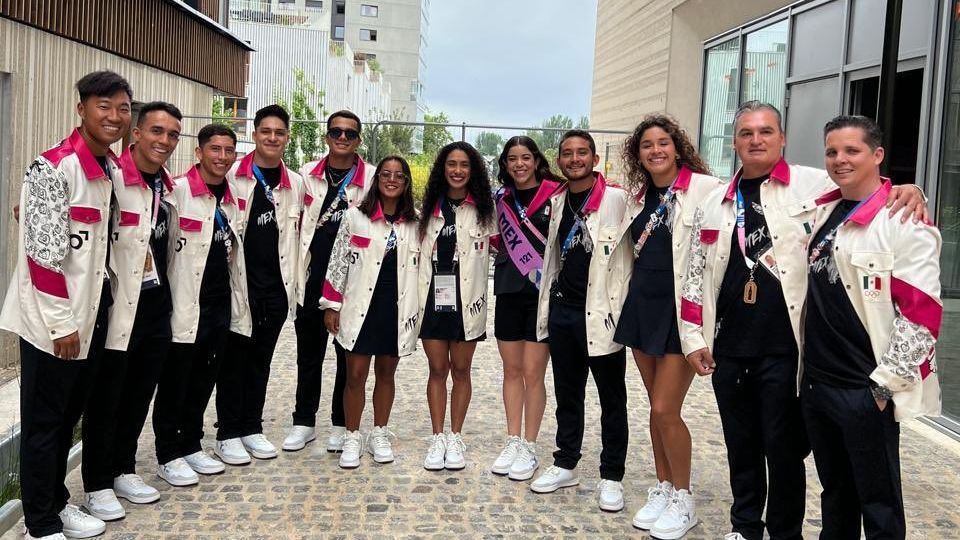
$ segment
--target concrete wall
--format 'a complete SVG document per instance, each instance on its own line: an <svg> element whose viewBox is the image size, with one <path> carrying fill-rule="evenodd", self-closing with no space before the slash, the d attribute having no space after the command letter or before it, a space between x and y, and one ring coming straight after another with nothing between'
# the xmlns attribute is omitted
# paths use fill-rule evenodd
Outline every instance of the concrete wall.
<svg viewBox="0 0 960 540"><path fill-rule="evenodd" d="M213 90L208 87L27 26L0 17L0 100L8 101L0 104L0 144L0 266L0 301L5 294L15 262L17 247L17 227L11 216L10 208L19 201L23 172L36 155L60 141L78 124L75 108L78 99L73 84L88 72L103 69L111 69L125 76L133 87L135 101L144 102L161 99L176 104L187 115L209 114ZM16 340L6 332L0 332L0 366L9 365L17 361ZM196 140L184 139L177 153L191 152ZM184 127L185 132L197 133L200 121L187 120Z"/></svg>

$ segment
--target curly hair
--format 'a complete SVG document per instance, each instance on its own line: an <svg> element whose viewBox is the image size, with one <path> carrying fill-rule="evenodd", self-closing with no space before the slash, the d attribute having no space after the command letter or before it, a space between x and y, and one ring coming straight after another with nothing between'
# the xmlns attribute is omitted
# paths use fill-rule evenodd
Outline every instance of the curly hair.
<svg viewBox="0 0 960 540"><path fill-rule="evenodd" d="M548 158L541 152L535 141L531 138L526 136L521 135L512 137L505 143L502 151L498 159L499 167L498 176L498 180L501 185L510 186L514 186L514 180L508 171L508 157L510 149L517 146L525 147L533 156L537 164L534 173L537 182L541 182L545 179L550 180L554 180L558 177L551 170Z"/></svg>
<svg viewBox="0 0 960 540"><path fill-rule="evenodd" d="M461 141L456 141L441 148L431 169L425 190L420 214L422 218L419 223L419 234L421 238L425 236L427 225L434 209L439 202L442 196L446 194L448 187L445 171L445 165L450 153L455 150L462 150L467 156L470 163L470 177L466 187L468 192L474 200L477 208L479 222L485 226L492 226L494 222L494 204L487 167L478 151L469 143Z"/></svg>
<svg viewBox="0 0 960 540"><path fill-rule="evenodd" d="M652 180L648 171L643 167L640 156L640 145L644 134L649 128L658 127L665 131L671 138L676 149L678 167L685 165L695 173L710 174L709 169L695 149L686 132L674 118L664 114L652 114L645 117L624 143L621 155L626 168L626 188L632 193L637 193L646 184Z"/></svg>
<svg viewBox="0 0 960 540"><path fill-rule="evenodd" d="M379 162L373 175L371 187L359 206L359 210L368 217L372 216L381 197L379 188L380 182L380 174L386 162L396 161L400 164L402 172L406 178L405 185L397 206L398 215L409 222L418 220L413 194L411 170L407 161L402 157L395 155L391 155L384 158Z"/></svg>

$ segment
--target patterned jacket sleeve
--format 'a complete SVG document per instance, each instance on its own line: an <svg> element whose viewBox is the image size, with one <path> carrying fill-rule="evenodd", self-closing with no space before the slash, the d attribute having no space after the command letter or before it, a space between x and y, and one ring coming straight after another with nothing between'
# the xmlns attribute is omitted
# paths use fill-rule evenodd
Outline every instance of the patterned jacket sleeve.
<svg viewBox="0 0 960 540"><path fill-rule="evenodd" d="M942 317L942 303L940 299L940 236L935 227L909 223L900 226L901 232L897 242L891 281L891 296L896 313L887 350L878 361L878 366L870 376L873 381L894 393L907 390L918 384L930 373L936 371L935 352L935 343L939 333Z"/></svg>
<svg viewBox="0 0 960 540"><path fill-rule="evenodd" d="M345 290L350 266L350 240L351 236L350 227L353 211L347 211L341 223L332 249L325 279L319 304L320 309L331 309L338 311L342 308L343 294Z"/></svg>
<svg viewBox="0 0 960 540"><path fill-rule="evenodd" d="M706 263L706 246L702 240L701 233L704 220L704 212L702 208L696 208L694 215L694 221L690 236L688 261L681 289L681 303L679 329L682 349L685 355L707 347L703 334L703 303L704 271Z"/></svg>
<svg viewBox="0 0 960 540"><path fill-rule="evenodd" d="M70 305L66 281L63 271L63 264L69 249L69 203L68 184L63 175L44 159L39 158L31 164L25 175L23 189L23 210L21 214L24 230L24 248L31 280L43 320L53 340L78 331Z"/></svg>

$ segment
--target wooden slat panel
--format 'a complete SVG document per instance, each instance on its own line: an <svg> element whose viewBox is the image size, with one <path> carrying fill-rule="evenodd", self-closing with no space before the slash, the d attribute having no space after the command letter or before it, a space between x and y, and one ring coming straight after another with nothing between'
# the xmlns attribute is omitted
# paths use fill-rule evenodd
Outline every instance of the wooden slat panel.
<svg viewBox="0 0 960 540"><path fill-rule="evenodd" d="M238 43L168 3L156 0L5 0L0 0L0 16L107 51L210 86L232 95L242 95L245 89L246 74L249 52ZM215 21L218 17L219 0L202 0L200 6L203 13Z"/></svg>

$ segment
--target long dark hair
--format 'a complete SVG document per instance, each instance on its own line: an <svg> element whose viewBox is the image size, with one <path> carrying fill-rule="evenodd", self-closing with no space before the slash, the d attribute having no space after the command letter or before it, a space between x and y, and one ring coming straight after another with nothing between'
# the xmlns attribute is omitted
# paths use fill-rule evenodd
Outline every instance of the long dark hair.
<svg viewBox="0 0 960 540"><path fill-rule="evenodd" d="M467 156L470 163L470 177L466 187L468 192L474 200L477 208L479 222L485 226L491 226L494 221L494 202L492 197L489 177L486 165L478 151L469 143L461 141L456 141L443 147L439 152L430 172L422 204L421 214L425 218L419 222L419 233L422 238L425 234L429 217L442 196L447 190L448 186L445 174L445 164L450 153L455 150L462 150Z"/></svg>
<svg viewBox="0 0 960 540"><path fill-rule="evenodd" d="M405 186L397 207L398 216L407 221L417 221L417 215L413 193L411 171L408 163L404 158L396 155L391 155L383 158L378 164L373 175L370 189L358 207L361 212L368 217L372 217L378 202L382 205L380 199L381 195L379 191L380 175L385 163L389 161L396 161L400 163L402 171L406 178Z"/></svg>
<svg viewBox="0 0 960 540"><path fill-rule="evenodd" d="M499 167L498 176L498 180L501 185L510 186L514 186L515 182L507 170L509 152L513 147L522 146L529 150L537 163L534 173L536 179L538 183L543 181L544 179L553 180L557 178L550 168L549 161L539 148L535 141L529 137L521 135L512 137L506 142L498 159Z"/></svg>
<svg viewBox="0 0 960 540"><path fill-rule="evenodd" d="M626 186L630 192L637 193L645 185L652 181L650 174L643 166L640 157L640 146L643 135L649 129L656 127L663 129L671 138L676 149L678 167L685 165L695 173L706 174L711 174L708 168L694 147L689 137L676 120L666 114L653 114L646 116L624 143L622 151L622 158L626 167Z"/></svg>

